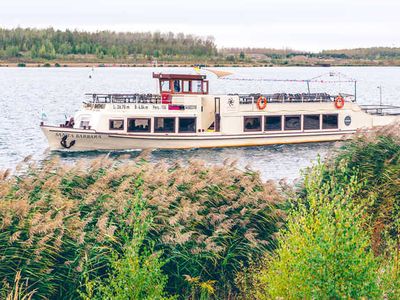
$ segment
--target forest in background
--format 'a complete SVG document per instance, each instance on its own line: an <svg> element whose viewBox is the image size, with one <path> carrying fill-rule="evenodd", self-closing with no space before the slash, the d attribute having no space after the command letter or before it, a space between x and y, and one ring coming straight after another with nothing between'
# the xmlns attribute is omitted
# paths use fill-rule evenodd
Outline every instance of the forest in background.
<svg viewBox="0 0 400 300"><path fill-rule="evenodd" d="M44 29L26 28L4 29L0 28L0 65L17 65L21 66L30 65L65 66L77 64L120 64L133 66L138 65L154 65L156 61L159 66L171 66L175 64L179 66L191 65L195 64L217 66L319 66L342 65L400 65L400 48L390 47L381 47L333 50L324 50L320 52L308 52L289 49L255 48L218 48L213 36L203 37L189 34L166 32L120 32L104 31L92 32L73 30L62 31L51 28Z"/></svg>

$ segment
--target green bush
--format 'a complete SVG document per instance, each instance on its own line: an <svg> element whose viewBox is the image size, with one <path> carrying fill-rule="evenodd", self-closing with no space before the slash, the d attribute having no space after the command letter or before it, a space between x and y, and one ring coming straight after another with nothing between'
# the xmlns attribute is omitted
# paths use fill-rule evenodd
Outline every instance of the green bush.
<svg viewBox="0 0 400 300"><path fill-rule="evenodd" d="M298 199L288 218L287 227L279 236L279 246L276 252L271 256L266 256L264 264L257 274L256 297L260 299L346 299L374 298L380 295L380 291L378 287L378 262L370 249L370 242L368 233L363 230L362 209L352 204L352 197L364 187L354 176L348 177L346 188L338 184L337 179L332 177L330 182L322 182L322 177L325 171L324 165L318 165L305 177L305 187L307 194L305 201Z"/></svg>

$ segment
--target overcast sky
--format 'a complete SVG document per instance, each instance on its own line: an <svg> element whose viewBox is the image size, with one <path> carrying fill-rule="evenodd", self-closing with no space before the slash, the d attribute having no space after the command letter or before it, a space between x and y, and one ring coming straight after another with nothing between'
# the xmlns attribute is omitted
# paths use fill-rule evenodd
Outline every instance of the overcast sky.
<svg viewBox="0 0 400 300"><path fill-rule="evenodd" d="M200 1L186 0L74 0L0 0L0 26L8 28L19 27L52 27L60 29L74 29L95 31L107 29L118 31L168 31L190 33L202 36L214 35L218 47L254 47L293 48L301 50L313 50L381 46L400 47L400 0L252 0L232 1L204 0Z"/></svg>

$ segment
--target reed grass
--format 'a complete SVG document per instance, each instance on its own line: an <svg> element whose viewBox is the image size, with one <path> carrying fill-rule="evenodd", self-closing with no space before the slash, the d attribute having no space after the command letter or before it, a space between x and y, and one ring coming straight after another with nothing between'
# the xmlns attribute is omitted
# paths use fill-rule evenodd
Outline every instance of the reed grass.
<svg viewBox="0 0 400 300"><path fill-rule="evenodd" d="M162 273L168 276L167 292L172 295L177 294L188 298L192 292L192 287L186 279L185 275L196 278L202 283L213 282L213 294L217 297L231 297L236 291L234 280L236 272L244 265L275 247L275 234L285 214L280 208L284 202L274 183L262 181L258 173L249 170L239 171L234 164L210 166L198 161L191 161L185 165L150 164L142 158L127 163L102 157L90 162L82 161L72 164L65 164L55 159L36 165L28 160L24 164L25 171L20 174L11 174L9 170L0 172L0 270L1 286L3 290L12 285L17 269L23 281L28 283L29 291L36 291L33 298L63 299L76 299L85 288L85 283L96 278L106 278L112 274L112 262L116 252L122 255L127 244L137 235L134 224L138 220L134 210L134 200L139 193L146 202L146 207L139 217L144 219L151 214L152 224L143 243L151 246L155 253L162 253L161 260L166 260L162 267Z"/></svg>

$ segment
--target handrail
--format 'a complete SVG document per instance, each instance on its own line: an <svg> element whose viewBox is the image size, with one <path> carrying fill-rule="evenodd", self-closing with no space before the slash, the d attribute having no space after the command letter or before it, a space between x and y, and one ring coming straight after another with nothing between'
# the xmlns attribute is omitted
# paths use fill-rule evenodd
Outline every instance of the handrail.
<svg viewBox="0 0 400 300"><path fill-rule="evenodd" d="M296 102L302 103L307 102L333 102L337 96L335 95L330 95L326 93L302 93L294 94L278 93L273 94L228 94L231 96L239 96L239 104L251 104L257 99L262 96L266 98L269 103L275 103ZM350 96L351 97L353 95L346 95L346 98ZM351 102L355 102L354 100L350 100Z"/></svg>

